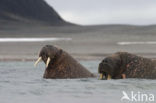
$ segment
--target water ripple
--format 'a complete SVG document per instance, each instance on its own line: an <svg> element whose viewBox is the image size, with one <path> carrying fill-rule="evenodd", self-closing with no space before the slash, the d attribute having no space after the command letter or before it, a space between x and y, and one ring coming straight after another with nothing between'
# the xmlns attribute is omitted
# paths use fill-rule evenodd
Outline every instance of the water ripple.
<svg viewBox="0 0 156 103"><path fill-rule="evenodd" d="M0 65L0 103L10 103L10 100L15 103L27 103L29 100L29 103L44 103L53 102L57 103L61 101L61 102L68 103L73 103L73 99L77 103L82 102L89 103L93 103L98 101L98 103L121 103L120 99L122 95L122 91L129 91L127 92L134 91L142 91L152 93L156 93L156 80L136 79L108 80L98 80L98 78L92 78L70 79L44 79L42 78L44 70L44 65L40 64L37 70L32 67L33 63L31 62L1 62ZM98 73L96 72L98 71L92 68L97 68L99 61L81 61L81 63L94 73ZM111 97L113 99L108 99Z"/></svg>

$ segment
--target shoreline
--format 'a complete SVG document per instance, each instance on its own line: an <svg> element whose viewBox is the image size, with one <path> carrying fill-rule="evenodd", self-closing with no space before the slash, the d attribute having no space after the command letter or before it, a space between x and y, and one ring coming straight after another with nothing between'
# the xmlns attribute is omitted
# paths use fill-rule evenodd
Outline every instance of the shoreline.
<svg viewBox="0 0 156 103"><path fill-rule="evenodd" d="M102 60L106 57L112 54L108 53L106 54L71 54L72 57L79 61L80 60L88 60L86 61L95 60ZM16 57L18 56L11 56L7 55L9 56L4 55L6 56L1 57L3 56L0 56L0 62L4 62L15 61L36 61L38 57L36 54L36 57L34 56L26 56L28 55L20 56ZM133 54L147 58L154 59L156 59L156 54L146 53L133 53Z"/></svg>
<svg viewBox="0 0 156 103"><path fill-rule="evenodd" d="M149 58L156 58L156 47L155 42L150 43L147 41L156 41L156 26L137 26L113 25L91 26L66 26L62 27L42 26L19 26L6 26L5 24L5 29L0 29L0 38L14 38L12 41L16 38L20 39L22 38L26 38L29 42L25 42L22 40L19 42L0 42L0 61L34 61L38 58L38 54L42 47L48 44L49 45L55 45L62 49L71 55L78 60L101 60L105 57L112 54L120 51L132 53L138 55ZM31 40L34 38L44 38L48 39L53 37L62 38L64 39L63 40L55 41L48 41L30 42L30 40L28 39L32 38ZM120 42L124 43L124 44L124 45L118 45L117 43L121 43ZM125 44L126 43L130 44L134 44L132 45L125 45ZM70 40L68 39L71 38Z"/></svg>

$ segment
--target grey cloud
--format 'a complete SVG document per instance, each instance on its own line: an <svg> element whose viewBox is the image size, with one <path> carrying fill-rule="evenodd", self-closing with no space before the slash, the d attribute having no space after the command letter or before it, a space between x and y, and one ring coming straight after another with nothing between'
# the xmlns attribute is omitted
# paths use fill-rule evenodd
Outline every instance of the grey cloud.
<svg viewBox="0 0 156 103"><path fill-rule="evenodd" d="M65 20L70 21L75 23L84 24L104 24L109 23L114 24L112 23L127 24L136 24L140 25L145 24L155 24L156 22L155 17L156 19L156 12L155 14L156 8L156 0L46 0L49 4L53 6L57 11Z"/></svg>

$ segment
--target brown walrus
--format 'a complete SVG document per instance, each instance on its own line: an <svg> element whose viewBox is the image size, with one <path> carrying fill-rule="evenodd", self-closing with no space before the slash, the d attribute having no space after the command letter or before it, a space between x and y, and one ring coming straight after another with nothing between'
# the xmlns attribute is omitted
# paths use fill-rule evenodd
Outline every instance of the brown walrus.
<svg viewBox="0 0 156 103"><path fill-rule="evenodd" d="M71 56L66 52L59 48L51 45L47 45L45 46L41 49L41 50L39 54L39 58L36 62L35 64L36 66L41 59L42 59L46 65L46 67L45 72L43 77L48 79L49 78L54 79L58 78L56 79L74 78L84 78L93 77L95 76L79 63Z"/></svg>
<svg viewBox="0 0 156 103"><path fill-rule="evenodd" d="M125 52L118 52L114 54L105 58L99 65L98 71L100 74L100 79L116 79L133 78L138 78L151 79L155 79L156 77L156 60L148 59L150 58L145 58L132 54Z"/></svg>

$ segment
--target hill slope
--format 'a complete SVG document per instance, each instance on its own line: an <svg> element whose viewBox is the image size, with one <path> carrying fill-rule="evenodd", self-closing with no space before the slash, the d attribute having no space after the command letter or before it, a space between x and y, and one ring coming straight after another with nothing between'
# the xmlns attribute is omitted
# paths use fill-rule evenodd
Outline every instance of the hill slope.
<svg viewBox="0 0 156 103"><path fill-rule="evenodd" d="M48 5L44 0L0 0L0 21L8 21L19 22L23 22L27 23L38 22L53 25L60 25L69 24L63 20L56 12L53 8Z"/></svg>

